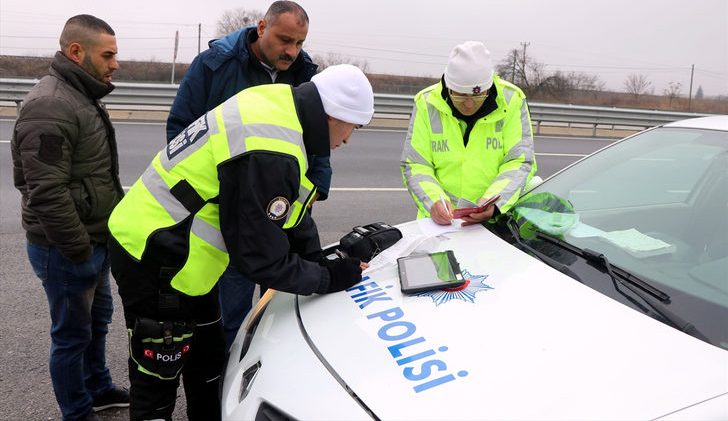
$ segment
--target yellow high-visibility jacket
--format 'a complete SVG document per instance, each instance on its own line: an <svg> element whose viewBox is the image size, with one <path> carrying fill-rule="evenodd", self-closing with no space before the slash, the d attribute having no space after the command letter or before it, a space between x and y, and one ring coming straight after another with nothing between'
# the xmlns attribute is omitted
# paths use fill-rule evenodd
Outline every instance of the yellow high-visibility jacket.
<svg viewBox="0 0 728 421"><path fill-rule="evenodd" d="M282 196L268 205L269 219L283 221L282 229L294 228L300 221L315 192L313 184L305 176L307 163L301 124L297 115L291 88L287 85L262 85L242 91L201 117L176 137L157 155L144 173L114 210L109 221L109 228L113 238L135 259L141 262L151 236L160 231L184 223L189 224L187 257L183 266L171 279L171 287L190 296L204 295L211 290L229 263L229 257L220 226L218 198L220 189L218 166L222 163L249 153L268 151L294 158L298 164L298 197L290 202Z"/></svg>
<svg viewBox="0 0 728 421"><path fill-rule="evenodd" d="M414 107L400 163L404 184L412 196L418 209L418 218L430 217L430 208L442 197L446 197L457 207L468 207L476 205L479 200L501 194L496 205L501 212L507 211L521 195L525 187L536 172L536 165L530 116L525 96L519 88L495 75L492 89L496 90L496 109L476 121L468 137L467 147L463 138L467 123L454 116L451 108L442 95L443 86L441 82L424 89L414 97Z"/></svg>

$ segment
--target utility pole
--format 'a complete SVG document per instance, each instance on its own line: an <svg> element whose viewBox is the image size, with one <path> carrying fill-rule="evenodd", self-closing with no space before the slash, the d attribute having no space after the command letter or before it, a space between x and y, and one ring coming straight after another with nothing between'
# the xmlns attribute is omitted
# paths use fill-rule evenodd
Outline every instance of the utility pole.
<svg viewBox="0 0 728 421"><path fill-rule="evenodd" d="M694 63L691 67L691 76L690 80L689 97L688 111L691 111L692 90L693 85L694 69Z"/></svg>
<svg viewBox="0 0 728 421"><path fill-rule="evenodd" d="M528 84L526 74L527 63L526 62L526 49L530 44L530 42L522 42L520 43L523 48L522 61L523 77L523 81L520 82L524 85L524 88L528 88Z"/></svg>
<svg viewBox="0 0 728 421"><path fill-rule="evenodd" d="M515 77L517 58L517 51L515 48L513 51L513 58L512 73L510 81L515 84L516 82Z"/></svg>
<svg viewBox="0 0 728 421"><path fill-rule="evenodd" d="M524 65L524 69L526 65L526 49L530 44L530 42L522 42L520 43L523 48L523 51L522 58Z"/></svg>
<svg viewBox="0 0 728 421"><path fill-rule="evenodd" d="M171 84L174 84L175 68L176 60L178 51L179 37L178 29L175 34L175 38L174 49L172 66L171 79Z"/></svg>
<svg viewBox="0 0 728 421"><path fill-rule="evenodd" d="M200 54L201 44L201 23L198 23L198 55Z"/></svg>

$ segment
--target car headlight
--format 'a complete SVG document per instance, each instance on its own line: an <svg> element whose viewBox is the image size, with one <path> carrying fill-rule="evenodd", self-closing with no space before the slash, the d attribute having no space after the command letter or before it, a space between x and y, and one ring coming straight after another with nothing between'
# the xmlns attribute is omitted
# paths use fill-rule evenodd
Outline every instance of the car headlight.
<svg viewBox="0 0 728 421"><path fill-rule="evenodd" d="M246 397L255 378L257 373L261 366L261 362L259 360L258 362L246 369L243 373L241 384L240 391L239 401L242 402Z"/></svg>
<svg viewBox="0 0 728 421"><path fill-rule="evenodd" d="M270 301L274 295L276 291L269 288L258 301L250 313L245 326L245 335L238 361L241 361L247 352L261 318Z"/></svg>

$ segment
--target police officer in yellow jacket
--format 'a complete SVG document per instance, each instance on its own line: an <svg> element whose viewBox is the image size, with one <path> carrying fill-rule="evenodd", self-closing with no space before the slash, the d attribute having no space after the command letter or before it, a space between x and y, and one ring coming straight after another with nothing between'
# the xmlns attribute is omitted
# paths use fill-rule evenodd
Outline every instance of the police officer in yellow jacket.
<svg viewBox="0 0 728 421"><path fill-rule="evenodd" d="M189 420L214 420L220 418L219 383L225 348L220 320L216 282L230 261L248 277L269 288L303 295L331 293L348 288L361 280L361 261L351 258L330 261L322 259L317 229L306 208L316 193L314 185L306 178L307 154L325 156L346 141L357 126L369 123L373 114L373 95L370 83L358 68L348 65L331 66L297 88L282 84L266 85L245 89L195 121L162 150L114 211L109 219L111 267L121 295L129 336L130 415L131 419L171 419L181 372L184 381Z"/></svg>
<svg viewBox="0 0 728 421"><path fill-rule="evenodd" d="M483 203L492 196L501 195L495 204L484 211L463 217L463 224L480 223L492 217L496 211L505 212L519 197L536 170L531 123L525 96L518 87L501 79L494 73L489 51L481 42L468 41L452 49L442 80L438 83L422 90L414 98L415 103L401 159L401 168L405 185L412 196L418 209L418 218L431 217L437 224L451 224L453 207L472 207Z"/></svg>

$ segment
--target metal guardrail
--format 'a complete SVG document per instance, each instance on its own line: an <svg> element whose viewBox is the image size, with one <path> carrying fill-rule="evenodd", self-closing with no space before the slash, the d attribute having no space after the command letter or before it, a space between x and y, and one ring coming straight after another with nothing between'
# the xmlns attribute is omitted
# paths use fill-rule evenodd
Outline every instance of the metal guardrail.
<svg viewBox="0 0 728 421"><path fill-rule="evenodd" d="M612 128L616 127L645 128L669 122L688 118L706 116L706 114L585 106L529 102L531 118L536 127L536 134L540 133L541 126L550 123L564 124L570 127L574 125L585 125L592 128L592 134L596 136L596 131L599 126ZM119 106L127 108L131 106L139 106L145 109L154 108L168 110L172 103L179 85L173 84L115 82L116 89L104 99L104 103L111 106ZM375 115L385 117L407 119L411 113L413 95L374 94ZM15 102L19 112L24 97L39 80L31 79L20 79L0 78L0 101Z"/></svg>

